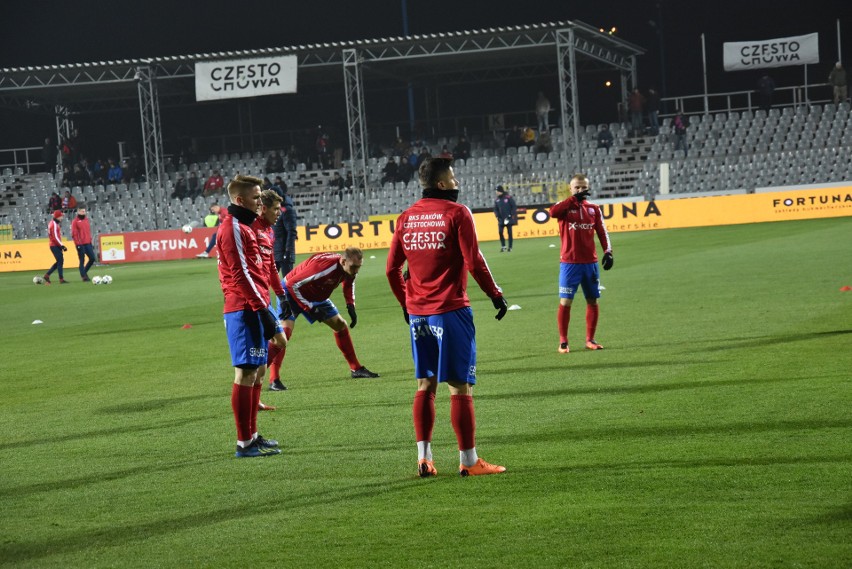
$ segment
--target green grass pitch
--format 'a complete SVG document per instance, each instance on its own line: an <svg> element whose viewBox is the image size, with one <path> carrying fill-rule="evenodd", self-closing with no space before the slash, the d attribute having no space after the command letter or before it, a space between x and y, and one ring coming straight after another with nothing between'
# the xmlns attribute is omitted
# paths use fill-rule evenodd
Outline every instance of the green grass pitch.
<svg viewBox="0 0 852 569"><path fill-rule="evenodd" d="M71 285L33 286L31 273L0 274L3 344L0 372L0 566L17 567L685 567L851 567L852 548L852 293L839 290L852 283L852 218L614 234L615 268L602 274L603 293L597 338L605 351L583 351L585 305L578 299L571 318L572 354L557 355L556 321L558 258L555 239L521 240L505 255L493 241L481 246L509 303L522 306L497 323L491 303L470 279L469 288L478 330L477 447L483 459L508 466L505 475L461 479L446 388L439 389L433 446L439 477L423 480L415 476L416 456L410 412L414 388L407 330L384 276L386 251L368 251L356 289L359 322L352 335L361 362L383 375L379 380L352 380L328 328L299 321L284 366L289 392L262 394L278 411L260 414L260 431L283 442L282 456L236 460L229 388L233 378L225 339L215 261L199 260L95 268L91 274L112 274L115 283L98 287L81 283L73 265L65 272Z"/></svg>

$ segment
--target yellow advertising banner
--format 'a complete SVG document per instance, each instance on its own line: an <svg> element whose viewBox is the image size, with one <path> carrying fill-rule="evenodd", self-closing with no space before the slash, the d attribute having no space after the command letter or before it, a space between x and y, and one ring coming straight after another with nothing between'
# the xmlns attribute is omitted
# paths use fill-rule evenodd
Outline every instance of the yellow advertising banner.
<svg viewBox="0 0 852 569"><path fill-rule="evenodd" d="M24 240L0 241L0 272L26 271L35 270L45 272L55 261L49 247L48 239L38 239L36 240ZM69 253L65 253L67 262ZM76 253L73 262L76 263Z"/></svg>
<svg viewBox="0 0 852 569"><path fill-rule="evenodd" d="M832 217L852 216L852 186L832 187L722 196L711 196L640 202L603 203L601 208L609 232L636 231L793 220ZM339 251L351 246L367 249L388 248L394 231L396 216L381 216L362 223L345 223L298 227L297 254ZM519 215L518 225L513 228L514 238L558 236L557 222L549 217L549 206L537 209L529 208ZM480 241L493 241L499 238L497 220L491 212L473 214Z"/></svg>

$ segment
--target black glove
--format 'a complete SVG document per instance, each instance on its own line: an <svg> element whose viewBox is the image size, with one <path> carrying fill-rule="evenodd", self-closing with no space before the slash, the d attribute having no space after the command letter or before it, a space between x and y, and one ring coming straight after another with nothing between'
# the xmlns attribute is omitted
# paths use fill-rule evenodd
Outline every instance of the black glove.
<svg viewBox="0 0 852 569"><path fill-rule="evenodd" d="M263 334L266 341L270 340L275 336L277 324L274 317L268 309L265 308L258 311L257 312L260 318L263 328Z"/></svg>
<svg viewBox="0 0 852 569"><path fill-rule="evenodd" d="M407 282L410 278L409 270L407 268L402 274L403 280Z"/></svg>
<svg viewBox="0 0 852 569"><path fill-rule="evenodd" d="M505 315L508 309L508 304L503 296L499 296L491 299L494 307L498 312L495 317L498 321L502 319Z"/></svg>
<svg viewBox="0 0 852 569"><path fill-rule="evenodd" d="M610 270L613 266L614 262L612 252L606 252L603 256L602 261L601 259L601 264L604 270Z"/></svg>
<svg viewBox="0 0 852 569"><path fill-rule="evenodd" d="M410 326L410 318L406 308L402 308L403 313L406 324L409 324Z"/></svg>
<svg viewBox="0 0 852 569"><path fill-rule="evenodd" d="M354 328L357 323L357 316L354 304L346 304L347 311L349 315L350 319L350 328Z"/></svg>
<svg viewBox="0 0 852 569"><path fill-rule="evenodd" d="M66 252L67 251L67 247L63 245L64 246L61 246L63 252Z"/></svg>
<svg viewBox="0 0 852 569"><path fill-rule="evenodd" d="M589 197L590 193L591 192L587 189L574 194L577 200L577 201L581 203Z"/></svg>

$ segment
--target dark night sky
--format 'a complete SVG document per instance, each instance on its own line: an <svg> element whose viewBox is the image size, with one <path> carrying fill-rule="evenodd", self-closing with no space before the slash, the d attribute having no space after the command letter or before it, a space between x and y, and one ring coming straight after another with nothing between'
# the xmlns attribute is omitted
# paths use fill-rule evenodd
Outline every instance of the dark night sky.
<svg viewBox="0 0 852 569"><path fill-rule="evenodd" d="M41 0L1 0L0 15L4 33L0 34L0 68L154 56L175 55L403 35L401 0L333 0L305 2L265 0L182 2L178 0L49 2ZM579 20L604 27L617 26L620 36L649 50L639 62L639 80L642 87L660 83L659 41L648 20L658 20L657 3L661 12L668 95L700 94L702 87L700 33L707 35L710 92L753 88L757 78L747 73L723 73L720 43L820 32L821 65L810 67L811 82L823 81L837 56L836 21L840 17L845 59L852 55L852 11L847 0L815 0L805 3L788 0L764 1L623 1L573 2L565 0L492 0L486 1L408 0L409 28L412 34L472 29L563 20ZM801 83L801 69L773 70L778 86ZM0 145L10 145L8 129L2 129Z"/></svg>

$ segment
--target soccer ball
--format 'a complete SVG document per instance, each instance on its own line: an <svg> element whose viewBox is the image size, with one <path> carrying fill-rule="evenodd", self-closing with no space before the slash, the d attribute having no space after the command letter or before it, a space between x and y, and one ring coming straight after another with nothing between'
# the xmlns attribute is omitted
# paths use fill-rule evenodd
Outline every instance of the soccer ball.
<svg viewBox="0 0 852 569"><path fill-rule="evenodd" d="M98 276L94 276L91 280L94 285L98 285L102 284L102 277Z"/></svg>
<svg viewBox="0 0 852 569"><path fill-rule="evenodd" d="M37 285L39 285L44 284L44 280L43 277L39 276L35 276L34 278L33 276L33 283Z"/></svg>
<svg viewBox="0 0 852 569"><path fill-rule="evenodd" d="M102 284L103 284L107 285L112 283L112 277L108 275L104 275L101 280Z"/></svg>
<svg viewBox="0 0 852 569"><path fill-rule="evenodd" d="M185 233L191 233L193 229L191 225L187 224L187 225L182 226L181 230Z"/></svg>

